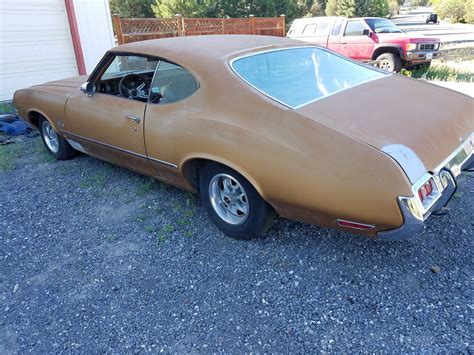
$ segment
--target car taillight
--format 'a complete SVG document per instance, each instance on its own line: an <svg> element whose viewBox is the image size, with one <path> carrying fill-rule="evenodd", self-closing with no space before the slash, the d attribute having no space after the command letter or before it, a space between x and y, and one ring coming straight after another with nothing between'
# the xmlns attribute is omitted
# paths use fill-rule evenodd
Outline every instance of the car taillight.
<svg viewBox="0 0 474 355"><path fill-rule="evenodd" d="M419 188L418 193L419 196L421 201L423 202L425 199L429 198L433 191L433 180L431 179L429 180Z"/></svg>
<svg viewBox="0 0 474 355"><path fill-rule="evenodd" d="M418 194L419 200L421 203L425 211L427 211L438 197L439 197L440 193L440 192L433 178L428 179L424 184L419 187L417 192Z"/></svg>

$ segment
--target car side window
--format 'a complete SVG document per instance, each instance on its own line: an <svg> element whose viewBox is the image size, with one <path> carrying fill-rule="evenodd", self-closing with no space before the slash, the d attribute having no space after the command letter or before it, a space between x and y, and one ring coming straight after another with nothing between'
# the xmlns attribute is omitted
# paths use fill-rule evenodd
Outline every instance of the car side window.
<svg viewBox="0 0 474 355"><path fill-rule="evenodd" d="M153 81L151 86L151 90L149 102L162 105L163 104L168 104L182 100L192 95L199 87L198 82L190 72L184 68L176 64L161 60L159 64Z"/></svg>
<svg viewBox="0 0 474 355"><path fill-rule="evenodd" d="M329 33L329 23L327 22L322 22L318 24L315 34L315 36L327 36Z"/></svg>
<svg viewBox="0 0 474 355"><path fill-rule="evenodd" d="M303 30L302 35L306 36L310 36L314 35L315 32L318 26L318 24L309 24L305 26Z"/></svg>
<svg viewBox="0 0 474 355"><path fill-rule="evenodd" d="M348 22L345 29L344 36L361 36L363 35L363 31L365 28L361 21L357 20L355 21L348 21Z"/></svg>
<svg viewBox="0 0 474 355"><path fill-rule="evenodd" d="M107 68L100 77L97 82L97 92L139 101L147 102L152 79L159 61L157 58L145 56L133 55L126 55L120 54L112 56Z"/></svg>
<svg viewBox="0 0 474 355"><path fill-rule="evenodd" d="M340 34L340 32L342 24L342 20L338 19L334 24L331 34L332 36L336 36Z"/></svg>

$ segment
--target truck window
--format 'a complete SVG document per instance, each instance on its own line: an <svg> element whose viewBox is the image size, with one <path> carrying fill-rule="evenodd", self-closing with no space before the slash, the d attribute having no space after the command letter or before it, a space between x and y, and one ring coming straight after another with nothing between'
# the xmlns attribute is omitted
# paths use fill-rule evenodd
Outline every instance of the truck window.
<svg viewBox="0 0 474 355"><path fill-rule="evenodd" d="M329 32L329 23L327 22L323 22L319 23L316 29L315 36L328 36Z"/></svg>
<svg viewBox="0 0 474 355"><path fill-rule="evenodd" d="M334 24L334 26L331 33L332 36L336 36L340 34L340 32L342 24L342 20L340 19L338 19Z"/></svg>
<svg viewBox="0 0 474 355"><path fill-rule="evenodd" d="M363 32L365 28L361 21L357 20L355 21L348 21L348 22L345 29L344 36L362 36Z"/></svg>
<svg viewBox="0 0 474 355"><path fill-rule="evenodd" d="M305 26L303 31L302 34L303 35L309 36L314 35L315 32L318 25L316 24L309 24Z"/></svg>

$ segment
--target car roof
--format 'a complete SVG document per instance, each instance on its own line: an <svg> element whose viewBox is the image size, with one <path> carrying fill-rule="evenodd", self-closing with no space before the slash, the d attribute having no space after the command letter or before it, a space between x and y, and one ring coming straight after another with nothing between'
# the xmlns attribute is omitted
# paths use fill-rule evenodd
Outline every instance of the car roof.
<svg viewBox="0 0 474 355"><path fill-rule="evenodd" d="M175 37L135 42L118 46L110 50L112 52L126 52L149 55L171 60L179 64L197 62L201 60L216 60L223 61L228 60L241 54L246 54L274 48L279 48L300 45L304 45L302 42L284 37L250 35L208 35L200 36Z"/></svg>

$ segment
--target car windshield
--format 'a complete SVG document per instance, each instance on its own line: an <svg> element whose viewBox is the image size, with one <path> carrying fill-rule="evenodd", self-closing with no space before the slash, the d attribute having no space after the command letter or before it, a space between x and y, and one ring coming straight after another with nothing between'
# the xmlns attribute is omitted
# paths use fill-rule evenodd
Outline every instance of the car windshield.
<svg viewBox="0 0 474 355"><path fill-rule="evenodd" d="M367 19L365 20L366 22L372 30L376 33L402 33L402 31L394 24L390 21L385 19L380 19L374 18L376 19Z"/></svg>
<svg viewBox="0 0 474 355"><path fill-rule="evenodd" d="M285 105L295 109L317 100L364 83L390 75L378 70L359 64L323 49L314 47L299 47L256 54L236 59L231 65L234 71L249 84L264 94Z"/></svg>

